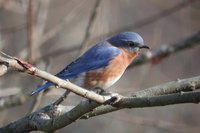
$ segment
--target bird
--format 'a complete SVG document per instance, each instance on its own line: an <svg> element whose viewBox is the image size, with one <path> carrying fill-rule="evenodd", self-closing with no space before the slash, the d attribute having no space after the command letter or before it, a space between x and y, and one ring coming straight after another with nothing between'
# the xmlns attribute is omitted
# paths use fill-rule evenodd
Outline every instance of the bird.
<svg viewBox="0 0 200 133"><path fill-rule="evenodd" d="M110 87L118 81L125 71L126 69L137 56L142 48L149 49L149 47L148 46L144 44L144 40L143 39L138 33L134 32L122 32L120 33L115 35L96 44L91 47L84 53L74 61L72 62L68 65L61 71L54 76L56 76L62 79L71 81L73 83L88 90L96 88L100 88L103 90L105 90ZM32 92L31 95L35 94L50 87L54 85L54 83L48 81L42 85Z"/></svg>

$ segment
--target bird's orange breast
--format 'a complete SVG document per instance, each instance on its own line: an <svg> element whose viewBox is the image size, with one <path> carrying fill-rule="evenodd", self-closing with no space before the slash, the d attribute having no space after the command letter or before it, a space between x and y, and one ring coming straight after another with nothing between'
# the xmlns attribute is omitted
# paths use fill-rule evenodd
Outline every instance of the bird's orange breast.
<svg viewBox="0 0 200 133"><path fill-rule="evenodd" d="M127 67L137 55L139 53L137 52L130 52L123 49L120 49L120 54L114 58L113 59L109 64L107 67L96 70L91 71L87 72L85 76L84 87L89 89L92 88L99 87L103 89L105 89L109 87L115 83L122 75Z"/></svg>

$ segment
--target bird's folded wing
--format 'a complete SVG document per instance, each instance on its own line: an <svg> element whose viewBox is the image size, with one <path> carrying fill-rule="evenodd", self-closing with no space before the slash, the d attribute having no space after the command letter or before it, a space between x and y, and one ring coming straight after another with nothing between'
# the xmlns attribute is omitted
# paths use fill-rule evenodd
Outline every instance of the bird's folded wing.
<svg viewBox="0 0 200 133"><path fill-rule="evenodd" d="M120 53L119 49L113 46L109 43L106 40L95 45L88 50L81 56L76 60L67 66L67 67L57 74L55 75L58 77L62 79L69 79L81 73L105 67L109 64L110 61ZM47 82L35 90L31 93L32 95L53 85L53 83L49 82Z"/></svg>

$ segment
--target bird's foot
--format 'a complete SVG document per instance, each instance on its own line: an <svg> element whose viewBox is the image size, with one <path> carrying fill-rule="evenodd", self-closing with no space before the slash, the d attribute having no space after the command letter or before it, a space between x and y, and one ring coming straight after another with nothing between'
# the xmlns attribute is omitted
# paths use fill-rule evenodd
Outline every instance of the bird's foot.
<svg viewBox="0 0 200 133"><path fill-rule="evenodd" d="M113 93L110 92L106 94L110 94L105 96L104 96L106 100L104 103L105 104L115 105L117 103L121 100L122 96L117 93Z"/></svg>
<svg viewBox="0 0 200 133"><path fill-rule="evenodd" d="M66 90L62 96L53 103L53 105L58 105L62 103L67 97L70 92L69 90Z"/></svg>
<svg viewBox="0 0 200 133"><path fill-rule="evenodd" d="M102 94L105 93L105 90L99 87L97 87L90 90L98 94Z"/></svg>

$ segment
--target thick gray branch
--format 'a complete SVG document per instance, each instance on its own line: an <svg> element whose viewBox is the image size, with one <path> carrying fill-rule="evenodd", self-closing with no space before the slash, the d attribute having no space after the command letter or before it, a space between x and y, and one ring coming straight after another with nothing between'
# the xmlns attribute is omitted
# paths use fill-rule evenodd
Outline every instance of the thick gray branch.
<svg viewBox="0 0 200 133"><path fill-rule="evenodd" d="M175 95L175 97L173 98L177 97L178 98L180 94L185 94L185 92L192 91L199 89L200 89L200 76L199 76L197 77L196 77L185 79L169 82L164 84L158 85L157 86L142 90L143 91L134 92L136 93L130 95L136 98L144 98L146 97L147 102L150 97L155 97L158 101L158 102L163 100L160 96L162 96L163 95L166 100L166 98L165 96L169 94ZM95 111L89 113L87 116L88 117L104 114L106 113L115 111L120 109L122 108L118 108L111 106L107 105L105 106L101 106L96 109L95 110ZM195 94L196 96L196 92L194 92L194 96ZM177 94L172 94L174 93L179 93ZM190 93L188 93L186 94L190 95ZM192 95L191 94L191 99L192 99ZM137 105L132 105L135 106ZM156 97L157 95L158 97ZM168 98L170 98L169 96ZM195 100L194 98L193 100ZM164 103L166 103L165 101Z"/></svg>
<svg viewBox="0 0 200 133"><path fill-rule="evenodd" d="M38 111L31 114L14 122L9 124L1 129L0 131L6 131L19 133L17 132L25 132L29 131L38 130L49 132L59 129L70 124L76 120L80 118L84 119L95 116L118 110L124 108L136 108L147 107L162 106L175 104L188 103L200 103L200 91L184 92L180 92L186 89L189 84L193 84L190 86L194 86L194 89L199 89L200 77L193 77L195 78L185 79L179 82L179 81L164 84L161 86L166 86L165 89L167 90L171 89L171 91L163 91L165 90L160 91L161 88L157 87L157 90L149 88L152 91L147 91L146 90L142 98L141 92L135 93L140 97L129 97L131 96L122 97L122 99L113 106L105 105L107 106L103 106L97 107L101 104L95 102L83 101L78 105L71 110L71 107L57 106L50 105L43 108ZM153 93L157 94L157 91L161 92L159 96L152 96L152 92ZM173 92L178 92L180 93L169 94ZM148 97L147 98L148 94L153 97ZM167 93L169 95L163 95ZM151 88L156 88L155 86Z"/></svg>
<svg viewBox="0 0 200 133"><path fill-rule="evenodd" d="M178 93L166 95L151 97L126 97L122 99L121 100L121 101L117 103L116 107L107 105L105 106L101 106L97 108L93 111L81 117L81 119L88 119L88 118L104 114L115 111L125 108L141 108L146 107L163 106L176 104L189 103L199 103L200 101L200 93L199 91L197 92L190 92Z"/></svg>
<svg viewBox="0 0 200 133"><path fill-rule="evenodd" d="M98 104L94 102L89 102L88 100L83 102L82 102L74 108L62 106L61 105L57 106L49 105L43 108L36 112L32 113L29 115L14 122L9 124L6 126L1 128L0 131L0 132L5 133L9 132L16 133L28 132L37 130L44 131L49 133L61 128L70 124L81 117L83 115L86 113L91 111L98 106Z"/></svg>

